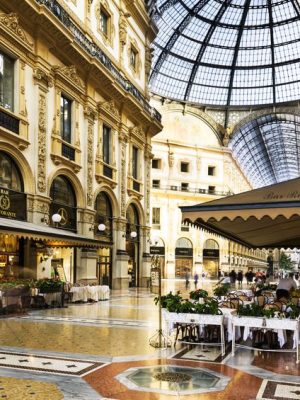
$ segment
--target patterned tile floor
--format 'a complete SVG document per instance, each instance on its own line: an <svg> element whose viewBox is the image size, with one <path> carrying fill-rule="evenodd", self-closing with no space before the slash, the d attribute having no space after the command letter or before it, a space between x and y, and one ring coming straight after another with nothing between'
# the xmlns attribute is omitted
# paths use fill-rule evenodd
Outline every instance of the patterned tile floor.
<svg viewBox="0 0 300 400"><path fill-rule="evenodd" d="M174 347L162 350L156 349L149 345L149 338L157 330L158 313L153 301L154 296L147 290L132 290L113 292L110 301L87 304L71 304L62 309L35 310L26 315L0 319L0 399L24 400L31 399L37 400L58 399L93 400L101 399L134 400L182 399L187 400L222 400L277 400L300 399L299 364L295 365L295 353L270 353L238 349L235 356L231 358L230 347L226 350L226 355L222 358L219 347L186 345L179 343ZM185 394L179 391L174 395L163 389L160 393L137 390L119 381L116 377L131 368L150 367L159 365L171 365L193 367L227 376L226 387L215 392L207 392L199 394ZM180 290L186 295L183 281L164 281L164 292ZM203 288L210 291L214 282L204 281ZM162 382L162 387L167 387L166 383Z"/></svg>

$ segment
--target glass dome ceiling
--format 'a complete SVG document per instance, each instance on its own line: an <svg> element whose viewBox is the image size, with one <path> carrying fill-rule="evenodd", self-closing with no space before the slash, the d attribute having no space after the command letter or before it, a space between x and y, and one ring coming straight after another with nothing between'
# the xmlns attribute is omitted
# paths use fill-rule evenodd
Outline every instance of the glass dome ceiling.
<svg viewBox="0 0 300 400"><path fill-rule="evenodd" d="M276 104L298 100L300 96L300 6L297 0L157 0L153 17L159 29L158 35L154 43L154 55L150 80L150 89L153 93L176 100L199 104L225 107L234 106L246 106Z"/></svg>
<svg viewBox="0 0 300 400"><path fill-rule="evenodd" d="M296 178L300 176L300 116L288 114L269 114L258 118L249 122L240 128L233 136L229 143L233 156L237 161L254 188L265 186L291 179Z"/></svg>

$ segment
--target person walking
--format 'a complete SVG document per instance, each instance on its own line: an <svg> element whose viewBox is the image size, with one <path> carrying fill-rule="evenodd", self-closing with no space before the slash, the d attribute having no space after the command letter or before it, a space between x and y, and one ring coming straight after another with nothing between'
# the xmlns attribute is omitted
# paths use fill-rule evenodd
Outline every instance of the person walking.
<svg viewBox="0 0 300 400"><path fill-rule="evenodd" d="M189 279L190 281L190 275L188 269L186 269L185 276L185 286L186 290L188 289L190 284Z"/></svg>
<svg viewBox="0 0 300 400"><path fill-rule="evenodd" d="M199 276L196 272L194 275L194 281L195 289L197 289L198 279L199 281Z"/></svg>
<svg viewBox="0 0 300 400"><path fill-rule="evenodd" d="M243 277L243 273L240 269L240 271L238 271L237 277L238 285L241 286L242 286Z"/></svg>

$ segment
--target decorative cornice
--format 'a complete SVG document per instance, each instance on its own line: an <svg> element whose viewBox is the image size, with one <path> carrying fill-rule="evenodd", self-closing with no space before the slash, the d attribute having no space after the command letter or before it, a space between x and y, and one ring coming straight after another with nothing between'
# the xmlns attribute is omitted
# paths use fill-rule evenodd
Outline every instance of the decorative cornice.
<svg viewBox="0 0 300 400"><path fill-rule="evenodd" d="M111 100L107 101L98 103L98 110L100 114L104 112L107 115L112 118L115 122L119 122L120 120L120 114L119 109L118 109L114 100Z"/></svg>
<svg viewBox="0 0 300 400"><path fill-rule="evenodd" d="M84 117L89 120L92 121L94 121L97 113L95 109L89 106L85 106L84 109Z"/></svg>
<svg viewBox="0 0 300 400"><path fill-rule="evenodd" d="M51 75L42 69L38 67L34 69L33 77L36 85L37 84L42 84L48 88L51 87L53 87L53 79Z"/></svg>
<svg viewBox="0 0 300 400"><path fill-rule="evenodd" d="M53 70L56 77L59 77L72 84L75 88L81 92L85 91L85 86L83 82L79 76L78 75L76 69L74 65L70 66L61 66L55 65L57 66L53 66Z"/></svg>
<svg viewBox="0 0 300 400"><path fill-rule="evenodd" d="M18 15L15 13L5 14L7 13L0 13L0 24L4 25L6 29L4 30L7 30L14 35L25 44L28 46L33 47L33 43L29 42L23 29L20 27L18 19L19 19Z"/></svg>

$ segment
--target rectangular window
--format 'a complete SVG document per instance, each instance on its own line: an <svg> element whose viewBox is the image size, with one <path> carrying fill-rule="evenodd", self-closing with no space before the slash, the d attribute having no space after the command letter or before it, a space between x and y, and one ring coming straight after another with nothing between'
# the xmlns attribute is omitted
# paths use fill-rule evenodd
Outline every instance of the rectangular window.
<svg viewBox="0 0 300 400"><path fill-rule="evenodd" d="M188 183L181 183L181 190L184 191L188 191L189 185Z"/></svg>
<svg viewBox="0 0 300 400"><path fill-rule="evenodd" d="M155 225L160 225L160 208L154 207L152 209L152 224Z"/></svg>
<svg viewBox="0 0 300 400"><path fill-rule="evenodd" d="M106 164L110 164L111 162L111 128L106 125L103 125L103 160Z"/></svg>
<svg viewBox="0 0 300 400"><path fill-rule="evenodd" d="M160 186L160 180L152 180L152 187L155 188L159 188Z"/></svg>
<svg viewBox="0 0 300 400"><path fill-rule="evenodd" d="M62 94L61 99L61 109L60 120L61 132L61 136L63 140L69 143L71 143L71 117L72 101L64 96Z"/></svg>
<svg viewBox="0 0 300 400"><path fill-rule="evenodd" d="M133 178L137 180L138 178L138 148L134 146L132 148L132 174Z"/></svg>
<svg viewBox="0 0 300 400"><path fill-rule="evenodd" d="M213 194L211 193L215 193L215 186L209 186L208 189L208 193Z"/></svg>
<svg viewBox="0 0 300 400"><path fill-rule="evenodd" d="M181 162L181 172L185 172L185 173L189 172L189 163L185 162Z"/></svg>
<svg viewBox="0 0 300 400"><path fill-rule="evenodd" d="M215 166L208 166L208 175L211 176L215 176L216 168Z"/></svg>
<svg viewBox="0 0 300 400"><path fill-rule="evenodd" d="M0 51L0 105L6 109L13 111L14 109L14 60L9 57Z"/></svg>
<svg viewBox="0 0 300 400"><path fill-rule="evenodd" d="M130 52L130 65L135 71L137 67L137 59L138 53L136 49L132 46L131 45Z"/></svg>
<svg viewBox="0 0 300 400"><path fill-rule="evenodd" d="M155 169L161 169L161 160L159 159L153 159L152 162L152 168Z"/></svg>
<svg viewBox="0 0 300 400"><path fill-rule="evenodd" d="M109 36L109 31L110 17L109 15L104 8L101 7L100 12L100 29L103 34L107 37Z"/></svg>

